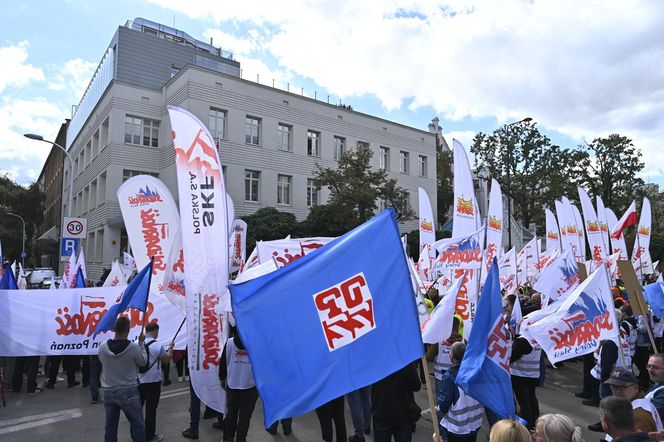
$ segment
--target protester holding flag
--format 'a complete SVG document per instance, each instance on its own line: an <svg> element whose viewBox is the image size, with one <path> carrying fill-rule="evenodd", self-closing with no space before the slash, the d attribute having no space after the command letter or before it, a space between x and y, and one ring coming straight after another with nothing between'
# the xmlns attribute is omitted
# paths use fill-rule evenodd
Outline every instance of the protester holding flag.
<svg viewBox="0 0 664 442"><path fill-rule="evenodd" d="M415 363L411 363L373 384L371 397L374 434L373 441L378 442L389 442L393 439L398 442L410 442L416 421L421 417L421 410L415 401L414 393L422 388ZM344 441L340 438L336 442Z"/></svg>
<svg viewBox="0 0 664 442"><path fill-rule="evenodd" d="M138 369L146 364L147 360L146 350L144 345L145 335L141 332L137 344L128 340L128 336L130 328L130 320L125 317L118 317L115 322L114 331L114 338L100 344L98 356L102 366L102 373L101 380L103 401L106 409L105 442L113 442L117 440L117 434L120 411L123 411L129 421L131 436L134 442L145 442L145 426L138 387Z"/></svg>
<svg viewBox="0 0 664 442"><path fill-rule="evenodd" d="M661 420L664 421L664 353L657 353L650 356L647 367L648 373L651 381L655 383L650 389L646 396L646 397L650 399L658 411Z"/></svg>
<svg viewBox="0 0 664 442"><path fill-rule="evenodd" d="M484 409L478 401L464 393L460 387L456 385L456 380L467 346L461 342L456 342L451 346L450 358L453 365L443 376L440 391L437 397L437 405L440 413L443 417L440 424L445 435L444 439L450 442L474 442L483 420Z"/></svg>
<svg viewBox="0 0 664 442"><path fill-rule="evenodd" d="M344 404L344 398L342 396L331 400L317 407L315 411L321 428L322 438L324 442L333 442L335 431L336 433L336 442L346 441L346 434Z"/></svg>
<svg viewBox="0 0 664 442"><path fill-rule="evenodd" d="M527 427L531 430L535 429L535 424L540 413L538 400L536 396L536 389L539 384L540 376L540 361L542 352L541 347L537 344L532 344L523 336L518 336L513 342L510 360L510 371L513 391L521 410L520 416L527 422Z"/></svg>

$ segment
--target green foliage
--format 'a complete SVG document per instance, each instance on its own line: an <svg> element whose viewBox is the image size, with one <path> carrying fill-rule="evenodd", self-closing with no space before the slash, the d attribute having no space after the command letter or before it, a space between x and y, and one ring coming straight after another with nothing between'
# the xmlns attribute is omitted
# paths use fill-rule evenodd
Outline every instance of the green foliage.
<svg viewBox="0 0 664 442"><path fill-rule="evenodd" d="M343 234L373 217L377 210L377 204L379 200L385 201L387 206L396 206L400 216L399 220L404 221L413 218L414 214L413 210L404 204L407 194L405 190L397 185L397 180L387 178L387 172L383 170L371 170L372 149L359 143L356 148L345 152L339 161L337 168L327 168L317 165L314 179L318 190L326 186L330 192L330 196L326 204L312 208L303 226L308 235L316 235L337 236Z"/></svg>
<svg viewBox="0 0 664 442"><path fill-rule="evenodd" d="M664 232L658 231L654 231L651 235L650 247L649 248L650 253L653 263L657 261L664 261Z"/></svg>
<svg viewBox="0 0 664 442"><path fill-rule="evenodd" d="M253 214L241 218L247 223L247 253L250 253L255 247L256 241L265 241L269 240L282 239L290 235L295 238L300 236L300 226L294 214L280 211L273 207L265 207L260 209Z"/></svg>
<svg viewBox="0 0 664 442"><path fill-rule="evenodd" d="M419 259L419 230L412 230L406 234L407 236L407 246L408 256L412 257L416 264ZM435 231L435 237L437 240L451 237L451 233L447 232Z"/></svg>
<svg viewBox="0 0 664 442"><path fill-rule="evenodd" d="M633 144L631 139L613 133L606 138L597 138L583 148L587 154L579 164L577 170L580 176L582 184L592 195L600 195L606 207L610 207L617 213L622 213L629 205L634 197L635 190L643 185L643 180L636 175L644 168L644 163L640 160L641 152Z"/></svg>
<svg viewBox="0 0 664 442"><path fill-rule="evenodd" d="M25 245L25 251L30 252L30 245L34 239L35 229L43 222L44 202L45 196L38 188L37 183L33 183L27 187L21 186L6 175L0 175L0 238L2 245L3 259L8 260L19 259L22 246L22 224L21 220L5 213L13 213L22 217L25 221L26 238ZM30 253L25 265L33 265L39 261Z"/></svg>
<svg viewBox="0 0 664 442"><path fill-rule="evenodd" d="M437 221L440 226L444 225L448 218L448 212L453 202L454 195L453 182L453 155L451 151L445 151L439 149L436 156L437 168Z"/></svg>

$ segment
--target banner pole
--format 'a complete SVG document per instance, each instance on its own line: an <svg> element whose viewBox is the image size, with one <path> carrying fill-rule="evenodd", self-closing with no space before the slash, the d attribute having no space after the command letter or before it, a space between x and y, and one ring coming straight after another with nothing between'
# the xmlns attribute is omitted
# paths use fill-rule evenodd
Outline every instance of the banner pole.
<svg viewBox="0 0 664 442"><path fill-rule="evenodd" d="M642 254L641 249L638 229L639 225L637 224L636 238L637 244L637 251L639 259L640 271L640 278L639 283L640 289L642 292L643 282L643 271ZM648 319L645 323L645 327L647 332L654 352L656 353L657 349L650 325L650 320ZM640 307L642 312L645 314L646 311L645 306L642 305L642 296L637 296L637 302Z"/></svg>
<svg viewBox="0 0 664 442"><path fill-rule="evenodd" d="M174 343L176 338L181 330L186 320L186 315L180 325L171 341L173 343Z"/></svg>
<svg viewBox="0 0 664 442"><path fill-rule="evenodd" d="M433 425L434 433L439 440L440 435L434 399L428 367L425 354L421 357L421 362L425 371L425 381L427 392L428 399L429 403L429 409L432 420Z"/></svg>

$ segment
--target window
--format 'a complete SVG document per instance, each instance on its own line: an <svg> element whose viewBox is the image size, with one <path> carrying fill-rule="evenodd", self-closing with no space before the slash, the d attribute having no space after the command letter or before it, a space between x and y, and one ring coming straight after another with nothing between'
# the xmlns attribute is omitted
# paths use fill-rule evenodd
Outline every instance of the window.
<svg viewBox="0 0 664 442"><path fill-rule="evenodd" d="M92 209L96 207L97 207L97 180L95 180L91 182L90 188L90 192L89 199L90 197L89 208Z"/></svg>
<svg viewBox="0 0 664 442"><path fill-rule="evenodd" d="M390 149L386 147L382 146L380 148L379 164L379 168L383 170L390 170Z"/></svg>
<svg viewBox="0 0 664 442"><path fill-rule="evenodd" d="M252 202L258 202L259 200L260 171L245 169L245 201Z"/></svg>
<svg viewBox="0 0 664 442"><path fill-rule="evenodd" d="M277 149L284 151L292 151L292 126L282 123L278 123L278 144Z"/></svg>
<svg viewBox="0 0 664 442"><path fill-rule="evenodd" d="M129 115L125 115L125 131L124 140L126 144L131 144L152 147L158 147L159 125L160 121Z"/></svg>
<svg viewBox="0 0 664 442"><path fill-rule="evenodd" d="M82 212L87 212L89 208L89 186L84 189L83 193L82 206Z"/></svg>
<svg viewBox="0 0 664 442"><path fill-rule="evenodd" d="M400 172L405 174L409 173L409 153L404 151L400 151Z"/></svg>
<svg viewBox="0 0 664 442"><path fill-rule="evenodd" d="M340 160L346 148L346 139L342 137L336 136L334 136L334 159L338 161L339 160Z"/></svg>
<svg viewBox="0 0 664 442"><path fill-rule="evenodd" d="M287 205L291 205L291 190L292 176L284 175L278 175L277 190L277 204Z"/></svg>
<svg viewBox="0 0 664 442"><path fill-rule="evenodd" d="M320 157L320 133L312 130L307 130L307 155L311 156Z"/></svg>
<svg viewBox="0 0 664 442"><path fill-rule="evenodd" d="M227 111L211 107L209 113L209 129L213 137L217 142L218 146L218 139L226 139L226 131Z"/></svg>
<svg viewBox="0 0 664 442"><path fill-rule="evenodd" d="M104 172L100 175L98 183L98 200L99 204L102 204L106 202L106 172Z"/></svg>
<svg viewBox="0 0 664 442"><path fill-rule="evenodd" d="M399 202L399 206L398 208L402 213L405 212L409 211L411 209L410 200L410 192L406 191L405 191L403 195L403 199Z"/></svg>
<svg viewBox="0 0 664 442"><path fill-rule="evenodd" d="M419 155L418 159L419 163L419 168L418 166L419 172L419 176L422 177L426 177L428 176L427 157L425 156Z"/></svg>
<svg viewBox="0 0 664 442"><path fill-rule="evenodd" d="M260 119L258 118L247 115L245 122L245 140L246 144L259 145L260 143Z"/></svg>
<svg viewBox="0 0 664 442"><path fill-rule="evenodd" d="M87 238L85 241L84 251L86 256L93 260L95 259L94 249L95 243L95 231L88 233Z"/></svg>
<svg viewBox="0 0 664 442"><path fill-rule="evenodd" d="M79 172L79 158L77 157L74 161L74 176L78 176Z"/></svg>
<svg viewBox="0 0 664 442"><path fill-rule="evenodd" d="M98 262L103 262L104 236L104 232L103 228L99 230L97 230L96 235L95 242L96 240L95 249L95 261Z"/></svg>
<svg viewBox="0 0 664 442"><path fill-rule="evenodd" d="M316 187L314 179L308 178L307 181L307 207L311 207L319 204L319 192Z"/></svg>
<svg viewBox="0 0 664 442"><path fill-rule="evenodd" d="M357 141L357 147L360 148L369 148L369 142Z"/></svg>
<svg viewBox="0 0 664 442"><path fill-rule="evenodd" d="M102 124L100 139L101 146L100 149L101 150L109 144L109 118L108 116Z"/></svg>
<svg viewBox="0 0 664 442"><path fill-rule="evenodd" d="M154 177L158 177L158 173L141 171L137 170L133 170L123 169L123 182L127 181L130 178L140 175L149 175Z"/></svg>

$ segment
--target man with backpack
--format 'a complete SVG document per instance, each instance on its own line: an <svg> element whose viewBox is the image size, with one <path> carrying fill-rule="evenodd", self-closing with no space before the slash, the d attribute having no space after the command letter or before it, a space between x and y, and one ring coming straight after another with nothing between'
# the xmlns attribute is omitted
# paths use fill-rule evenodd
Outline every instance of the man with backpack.
<svg viewBox="0 0 664 442"><path fill-rule="evenodd" d="M145 344L147 356L147 363L139 368L139 391L142 407L145 403L145 423L146 441L152 441L157 442L164 439L163 435L155 433L156 427L156 413L159 401L161 390L161 369L162 363L168 364L172 358L174 342L171 342L167 352L164 348L157 340L159 332L159 325L156 323L151 323L146 326L146 339Z"/></svg>

